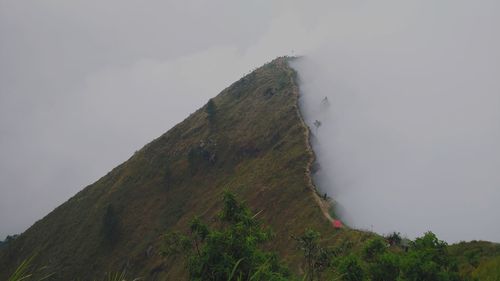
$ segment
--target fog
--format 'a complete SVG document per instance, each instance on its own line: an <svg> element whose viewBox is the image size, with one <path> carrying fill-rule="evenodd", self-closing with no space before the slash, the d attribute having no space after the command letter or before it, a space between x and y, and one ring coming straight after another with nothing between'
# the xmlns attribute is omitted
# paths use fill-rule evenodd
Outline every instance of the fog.
<svg viewBox="0 0 500 281"><path fill-rule="evenodd" d="M340 1L206 1L202 0L172 1L124 1L0 0L0 238L23 231L58 205L129 157L138 149L182 120L227 86L251 70L278 56L299 55L303 57L295 66L300 72L303 111L308 121L322 120L314 146L322 169L316 176L317 185L337 200L341 216L353 226L384 232L397 230L412 236L431 229L447 240L484 239L500 241L498 217L499 183L500 94L499 77L499 5L494 1L406 1L386 0L374 2L360 0ZM319 113L319 103L327 95L331 107Z"/></svg>
<svg viewBox="0 0 500 281"><path fill-rule="evenodd" d="M412 238L432 229L440 238L451 242L474 239L500 240L500 105L500 38L499 27L500 3L491 1L385 1L389 6L377 2L347 8L331 14L329 37L318 49L306 55L294 65L300 74L302 95L301 107L314 135L313 146L321 168L314 178L318 186L336 201L338 214L351 226L383 233L398 231ZM322 124L317 128L313 123L318 119ZM327 96L329 106L321 102Z"/></svg>

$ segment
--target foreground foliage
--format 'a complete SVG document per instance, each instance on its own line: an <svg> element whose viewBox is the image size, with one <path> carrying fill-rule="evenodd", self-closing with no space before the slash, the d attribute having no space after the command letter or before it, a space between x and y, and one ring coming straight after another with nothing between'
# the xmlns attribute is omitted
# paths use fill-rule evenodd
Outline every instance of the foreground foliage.
<svg viewBox="0 0 500 281"><path fill-rule="evenodd" d="M482 263L470 274L460 276L456 257L450 253L450 247L443 241L439 240L435 234L428 232L406 245L402 243L402 239L397 239L398 243L392 245L391 239L375 236L363 243L363 247L356 249L345 246L346 240L334 247L320 240L320 233L308 228L300 237L294 237L296 245L303 253L303 266L304 272L301 278L290 273L276 254L265 249L272 240L273 236L270 230L263 227L254 214L230 192L225 192L223 196L223 206L218 214L216 227L208 227L198 216L193 219L186 234L175 232L167 233L164 237L163 254L167 256L184 257L185 265L189 272L189 280L251 281L268 280L273 281L298 280L389 281L481 281L498 280L500 260L496 257ZM22 262L6 281L35 280L51 280L52 274L47 274L42 278L33 278L35 272L41 272L47 268L34 269L31 265L32 257ZM126 281L125 271L121 273L108 274L104 281ZM477 249L478 245L466 244L467 248ZM148 279L136 278L135 281Z"/></svg>
<svg viewBox="0 0 500 281"><path fill-rule="evenodd" d="M163 253L167 255L184 255L191 280L287 280L288 272L274 253L263 250L262 245L271 239L272 233L268 230L264 229L256 218L244 204L236 199L234 194L225 191L223 198L223 207L218 216L220 223L220 228L211 228L206 225L197 217L192 220L189 233L185 235L177 232L168 233L165 237L165 241Z"/></svg>
<svg viewBox="0 0 500 281"><path fill-rule="evenodd" d="M235 195L226 191L223 196L223 206L218 215L219 228L210 228L197 217L192 220L187 234L172 232L165 235L163 254L170 256L184 256L191 280L289 280L293 278L281 264L277 255L263 250L262 246L272 238L271 232L263 228L260 223L245 205L236 199ZM460 280L456 263L449 253L447 244L439 239L431 231L411 242L407 248L400 245L390 246L387 239L376 236L365 243L361 251L347 251L325 245L320 240L320 233L308 228L300 237L294 237L298 247L303 253L305 270L303 280L321 280L323 271L330 271L332 276L340 280L351 281L371 280L376 281L419 281L423 280L436 281L451 281ZM401 243L401 239L392 237L391 241Z"/></svg>
<svg viewBox="0 0 500 281"><path fill-rule="evenodd" d="M44 267L37 269L32 268L32 262L35 256L36 255L34 255L29 258L21 262L21 263L7 280L8 281L34 280L32 278L34 274L33 273L35 272L42 273L44 276L36 279L38 281L46 280L50 278L53 274L52 273L48 273L46 272L46 268Z"/></svg>

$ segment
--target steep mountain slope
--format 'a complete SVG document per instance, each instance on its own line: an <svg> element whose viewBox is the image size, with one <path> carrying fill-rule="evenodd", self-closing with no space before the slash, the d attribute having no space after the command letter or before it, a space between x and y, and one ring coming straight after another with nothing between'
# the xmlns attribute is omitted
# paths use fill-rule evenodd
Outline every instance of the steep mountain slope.
<svg viewBox="0 0 500 281"><path fill-rule="evenodd" d="M308 132L302 121L297 107L298 89L294 81L295 74L283 57L263 66L230 86L213 99L213 104L198 110L172 129L137 152L128 160L91 185L87 187L35 224L0 252L0 279L4 280L20 261L36 253L35 265L46 266L56 274L54 280L90 279L102 277L107 271L119 271L125 269L133 276L141 276L151 280L160 279L179 280L185 273L179 260L163 259L158 255L162 234L171 230L183 230L194 215L201 214L205 221L210 222L219 206L221 193L225 188L236 192L276 233L275 243L268 246L283 255L296 271L299 255L289 235L303 232L306 227L312 227L326 234L331 231L326 208L313 190L308 169L314 158L307 141Z"/></svg>

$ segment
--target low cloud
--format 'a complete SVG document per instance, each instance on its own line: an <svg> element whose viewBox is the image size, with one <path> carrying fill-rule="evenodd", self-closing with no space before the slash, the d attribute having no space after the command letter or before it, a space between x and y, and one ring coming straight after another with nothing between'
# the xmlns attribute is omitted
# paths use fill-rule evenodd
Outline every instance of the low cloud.
<svg viewBox="0 0 500 281"><path fill-rule="evenodd" d="M479 239L500 241L500 226L498 222L500 191L500 92L500 54L500 36L492 27L500 25L497 15L500 5L491 1L472 2L458 1L407 1L397 4L393 1L383 1L371 4L365 2L340 14L333 12L331 16L337 24L326 36L322 46L307 54L295 64L300 74L302 95L301 106L314 134L314 146L321 168L315 178L320 188L335 199L341 216L352 226L384 233L399 231L411 237L417 236L430 229L448 241ZM317 130L313 124L316 119L322 122ZM320 105L327 96L330 106Z"/></svg>

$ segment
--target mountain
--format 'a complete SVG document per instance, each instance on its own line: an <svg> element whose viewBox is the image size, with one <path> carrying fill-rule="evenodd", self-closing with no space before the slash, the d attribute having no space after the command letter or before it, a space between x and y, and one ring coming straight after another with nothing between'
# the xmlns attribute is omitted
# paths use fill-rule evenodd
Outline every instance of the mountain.
<svg viewBox="0 0 500 281"><path fill-rule="evenodd" d="M131 158L94 183L87 187L32 226L0 253L0 280L4 279L21 261L36 253L34 264L48 266L58 280L68 280L77 277L84 280L102 277L105 272L126 270L133 276L142 276L152 280L160 277L178 281L186 274L179 260L161 258L158 254L162 237L166 231L185 230L192 217L199 214L209 223L220 206L222 190L229 189L245 200L252 210L259 213L261 220L271 227L278 238L269 248L277 251L292 265L297 264L300 256L289 235L302 233L309 226L326 234L330 230L328 204L317 195L311 181L309 170L314 157L308 143L308 130L302 120L297 106L298 92L294 71L288 66L286 58L278 58L237 81L179 124L135 153Z"/></svg>
<svg viewBox="0 0 500 281"><path fill-rule="evenodd" d="M304 259L295 239L310 228L321 233L321 243L333 249L337 259L326 278L337 278L344 276L336 270L347 265L348 273L357 264L359 257L366 256L367 247L382 245L382 251L388 245L376 241L381 238L374 233L346 228L340 230L332 228L332 205L320 196L313 185L311 177L314 155L309 144L309 130L304 123L298 108L299 93L295 71L287 65L290 58L282 57L262 66L233 84L168 132L146 145L129 159L58 207L19 236L13 237L0 246L0 280L6 280L21 262L31 257L33 269L44 267L43 273L54 273L50 280L101 280L107 273L127 271L129 277L142 277L146 280L187 280L187 273L183 259L159 255L165 233L174 231L187 232L189 223L198 214L205 223L216 225L216 215L222 204L220 199L225 190L231 191L244 201L262 222L274 231L275 238L265 246L266 250L275 251L295 274L304 274ZM391 262L398 258L412 266L412 261L424 268L437 268L420 262L438 253L440 262L446 262L445 271L459 270L464 280L500 280L500 245L481 241L463 242L436 251L431 247L444 245L430 234L417 243L414 251L406 246L390 246L391 254L384 254L388 268L397 269ZM373 260L361 261L365 270L373 269ZM449 262L448 258L456 260L456 264Z"/></svg>

